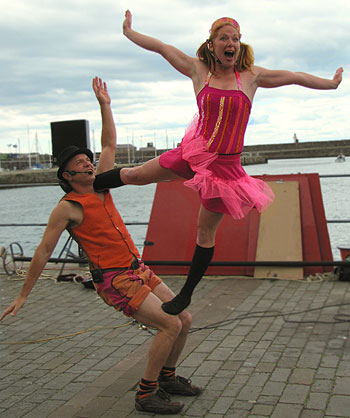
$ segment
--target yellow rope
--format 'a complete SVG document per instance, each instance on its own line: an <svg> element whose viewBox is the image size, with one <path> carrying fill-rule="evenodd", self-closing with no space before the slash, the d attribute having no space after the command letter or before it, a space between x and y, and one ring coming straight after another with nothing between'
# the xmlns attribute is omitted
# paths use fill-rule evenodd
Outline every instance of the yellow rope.
<svg viewBox="0 0 350 418"><path fill-rule="evenodd" d="M4 261L5 260L7 252L6 248L5 247L1 247L0 250L0 259L1 257Z"/></svg>
<svg viewBox="0 0 350 418"><path fill-rule="evenodd" d="M86 333L100 330L105 329L116 329L128 326L133 324L134 322L135 321L130 321L130 322L115 326L103 326L94 328L90 328L74 333L52 337L35 340L22 341L14 342L9 341L1 342L0 343L2 345L27 344L30 344L44 342L60 339L65 338L72 337Z"/></svg>
<svg viewBox="0 0 350 418"><path fill-rule="evenodd" d="M314 275L310 275L304 278L302 281L310 283L311 282L316 282L316 283L325 281L326 280L334 280L335 278L335 276L333 272L328 272L330 273L317 273Z"/></svg>
<svg viewBox="0 0 350 418"><path fill-rule="evenodd" d="M92 274L88 271L84 271L86 272L81 272L81 274L75 274L72 278L72 280L68 280L66 281L64 280L60 281L56 278L50 274L44 273L42 273L38 279L39 280L45 280L49 279L55 282L56 283L67 283L74 282L75 284L79 284L82 282L76 279L80 278L87 279L92 276L90 275ZM26 270L22 268L23 269L18 269L16 270L16 274L13 276L8 276L7 279L9 281L20 281L24 279L25 279L26 274Z"/></svg>
<svg viewBox="0 0 350 418"><path fill-rule="evenodd" d="M25 269L17 269L15 275L13 276L8 276L7 279L9 281L20 281L24 279L25 279L26 271ZM50 279L56 282L58 281L53 277L54 276L48 274L42 273L38 279L39 280L45 280Z"/></svg>

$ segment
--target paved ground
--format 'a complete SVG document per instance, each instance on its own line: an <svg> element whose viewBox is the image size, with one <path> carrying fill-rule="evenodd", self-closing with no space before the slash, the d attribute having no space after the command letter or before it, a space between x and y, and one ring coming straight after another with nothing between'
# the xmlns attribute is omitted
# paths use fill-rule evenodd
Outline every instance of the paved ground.
<svg viewBox="0 0 350 418"><path fill-rule="evenodd" d="M243 279L202 280L197 289L191 309L194 318L192 331L177 371L205 389L201 397L184 399L186 406L179 416L215 418L228 417L318 418L325 417L350 417L350 345L349 322L333 323L336 315L348 314L350 310L350 283L331 280L311 283L302 282ZM1 340L1 402L0 413L2 418L118 418L152 416L152 414L139 413L134 410L135 388L142 374L146 355L152 335L148 331L131 324L128 319L102 303L93 291L74 283L57 283L48 279L39 281L26 305L17 317L7 319L0 324ZM6 276L1 275L1 310L10 302L22 285L22 281L7 280ZM180 279L165 279L176 292L184 282Z"/></svg>

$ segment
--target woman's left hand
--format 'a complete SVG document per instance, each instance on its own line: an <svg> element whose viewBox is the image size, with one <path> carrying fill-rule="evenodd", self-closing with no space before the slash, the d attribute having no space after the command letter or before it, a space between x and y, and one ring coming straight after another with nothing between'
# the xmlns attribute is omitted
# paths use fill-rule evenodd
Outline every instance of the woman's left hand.
<svg viewBox="0 0 350 418"><path fill-rule="evenodd" d="M336 88L337 88L341 82L342 80L342 78L343 68L341 67L337 69L335 74L333 78L333 81L336 85L335 89Z"/></svg>

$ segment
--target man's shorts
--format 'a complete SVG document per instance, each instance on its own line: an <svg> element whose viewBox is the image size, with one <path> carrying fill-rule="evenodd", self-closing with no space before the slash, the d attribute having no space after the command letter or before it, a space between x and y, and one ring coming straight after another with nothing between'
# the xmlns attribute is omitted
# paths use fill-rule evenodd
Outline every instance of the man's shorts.
<svg viewBox="0 0 350 418"><path fill-rule="evenodd" d="M131 317L139 308L148 295L159 284L163 281L147 266L145 266L140 260L138 269L127 268L119 269L108 269L108 271L103 273L103 281L99 283L94 282L94 285L98 294L104 301L107 304L114 307L118 311L122 311L126 316Z"/></svg>

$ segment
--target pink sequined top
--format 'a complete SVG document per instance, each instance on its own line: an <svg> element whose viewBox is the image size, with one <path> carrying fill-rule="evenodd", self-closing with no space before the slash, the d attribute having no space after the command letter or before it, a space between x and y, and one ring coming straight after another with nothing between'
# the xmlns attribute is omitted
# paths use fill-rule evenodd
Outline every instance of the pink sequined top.
<svg viewBox="0 0 350 418"><path fill-rule="evenodd" d="M202 135L207 142L207 151L220 154L233 154L242 152L244 141L244 136L250 115L251 103L248 97L243 92L239 72L235 70L238 86L238 90L226 90L210 87L209 84L211 73L209 73L205 85L196 98L199 111L199 120L196 135Z"/></svg>

